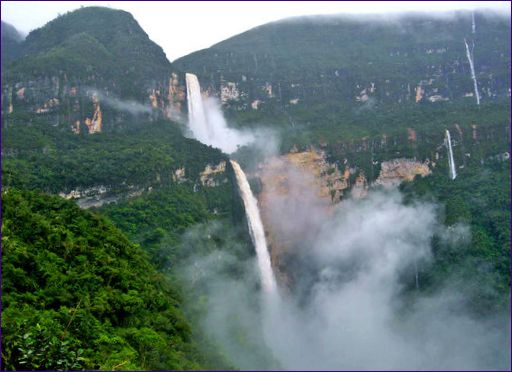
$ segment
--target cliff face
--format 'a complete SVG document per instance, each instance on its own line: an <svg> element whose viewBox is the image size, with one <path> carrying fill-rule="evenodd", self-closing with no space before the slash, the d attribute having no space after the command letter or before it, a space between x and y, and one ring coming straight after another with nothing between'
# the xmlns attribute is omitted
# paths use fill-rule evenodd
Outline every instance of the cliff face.
<svg viewBox="0 0 512 372"><path fill-rule="evenodd" d="M114 203L120 200L134 198L149 193L165 184L165 179L170 179L173 183L182 184L187 184L197 192L200 187L214 189L220 186L229 186L229 178L230 176L226 170L226 161L224 160L215 165L206 164L205 169L198 174L194 174L189 171L189 175L185 166L179 167L172 171L170 177L159 173L156 173L152 182L141 184L128 184L125 182L120 185L111 184L91 186L78 187L69 191L62 191L58 193L61 197L75 201L80 207L85 209L93 207L100 207L107 204Z"/></svg>
<svg viewBox="0 0 512 372"><path fill-rule="evenodd" d="M291 283L284 262L294 251L302 249L315 232L311 230L313 225L312 220L318 221L327 220L333 212L333 205L341 202L349 191L352 198L363 198L367 196L370 185L363 170L345 160L342 171L336 163L327 162L325 152L312 148L305 151L294 151L279 157L272 158L259 166L257 171L253 176L258 179L261 191L258 195L258 201L270 248L272 261L279 274L280 280L286 283ZM424 163L410 159L394 159L380 163L381 170L375 184L387 187L395 186L404 181L411 181L417 175L426 176L430 174L428 162ZM294 221L290 225L285 221Z"/></svg>
<svg viewBox="0 0 512 372"><path fill-rule="evenodd" d="M227 162L223 161L218 164L213 166L209 164L206 166L204 170L200 173L199 178L202 185L208 187L214 187L218 186L222 183L227 183L228 181L226 174L226 163Z"/></svg>
<svg viewBox="0 0 512 372"><path fill-rule="evenodd" d="M270 251L272 264L279 281L286 284L292 284L292 278L288 276L286 260L287 255L291 255L302 247L309 237L313 236L309 221L319 216L329 215L329 207L332 203L327 186L328 179L322 178L323 170L328 168L324 158L318 153L313 151L289 154L271 159L260 166L257 175L262 190L258 195L258 203Z"/></svg>
<svg viewBox="0 0 512 372"><path fill-rule="evenodd" d="M271 159L259 165L253 176L258 182L258 200L271 252L272 262L282 282L291 285L298 278L293 278L289 268L293 266L292 262L313 246L309 241L317 232L313 229L329 219L334 210L333 205L340 203L343 209L343 199L349 196L356 199L366 197L373 187L397 187L400 183L412 181L416 177L428 177L434 169L448 174L447 150L443 140L444 131L421 134L409 128L399 136L364 137L358 140L339 141L329 145L320 145L321 149L311 147L299 150L295 145L291 152ZM481 166L487 163L509 161L510 127L498 124L483 126L475 124L468 130L463 130L460 125L454 124L448 128L452 134L452 143L456 167L461 170L468 167L478 173Z"/></svg>
<svg viewBox="0 0 512 372"><path fill-rule="evenodd" d="M380 173L375 183L377 185L382 185L386 187L396 186L397 185L404 181L412 181L418 174L422 177L428 176L431 172L429 165L430 161L421 162L410 159L400 159L395 159L388 161L381 162L381 168Z"/></svg>
<svg viewBox="0 0 512 372"><path fill-rule="evenodd" d="M464 39L474 42L473 50L477 79L483 102L507 99L510 95L510 23L508 19L483 12L473 14L478 29L474 35L471 30L472 12L461 12L442 18L419 14L405 15L387 22L377 17L324 17L291 19L263 25L203 50L178 59L174 64L181 70L197 73L202 84L209 86L221 96L225 108L235 111L257 110L266 105L276 105L285 109L295 106L306 108L313 103L325 102L367 108L378 104L393 105L435 105L447 101L458 101L476 104L469 63L466 57Z"/></svg>

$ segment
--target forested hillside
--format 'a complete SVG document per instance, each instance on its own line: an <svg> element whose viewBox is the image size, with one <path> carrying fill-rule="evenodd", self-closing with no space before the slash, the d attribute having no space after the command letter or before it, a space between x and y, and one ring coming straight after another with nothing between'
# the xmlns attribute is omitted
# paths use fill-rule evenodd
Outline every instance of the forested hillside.
<svg viewBox="0 0 512 372"><path fill-rule="evenodd" d="M207 366L191 340L191 330L181 308L179 290L150 264L147 255L140 247L132 243L106 219L90 212L81 210L73 203L57 197L10 188L2 192L3 304L3 321L2 356L5 369L36 369L198 369Z"/></svg>
<svg viewBox="0 0 512 372"><path fill-rule="evenodd" d="M152 42L130 13L124 11L102 7L85 7L58 17L39 29L34 30L19 44L14 63L4 64L2 72L2 107L6 115L21 111L28 111L39 116L45 116L55 124L64 126L71 131L92 133L111 130L120 122L128 120L170 117L174 102L170 92L177 83L171 76L172 67L161 47Z"/></svg>
<svg viewBox="0 0 512 372"><path fill-rule="evenodd" d="M219 95L228 114L238 126L270 125L283 129L284 135L298 141L307 136L305 142L331 141L341 138L356 138L374 134L391 134L402 131L409 127L419 131L436 129L435 122L458 122L464 124L470 120L479 123L487 118L476 107L476 99L465 44L466 39L472 52L483 112L492 114L498 121L507 122L509 115L508 102L510 82L510 18L483 11L479 12L457 12L437 17L422 13L385 16L325 16L292 18L263 25L174 61L174 65L182 70L196 73L205 89L210 87Z"/></svg>
<svg viewBox="0 0 512 372"><path fill-rule="evenodd" d="M1 62L3 66L4 66L11 61L17 59L21 51L21 43L23 40L23 38L19 32L11 25L2 21L1 24Z"/></svg>
<svg viewBox="0 0 512 372"><path fill-rule="evenodd" d="M153 80L167 79L171 67L161 47L152 42L130 13L102 7L87 7L60 16L43 27L29 33L22 45L20 58L5 77L10 80L31 79L46 76L65 74L67 79L78 79L83 80L100 79L117 86L116 90L124 95L134 94Z"/></svg>

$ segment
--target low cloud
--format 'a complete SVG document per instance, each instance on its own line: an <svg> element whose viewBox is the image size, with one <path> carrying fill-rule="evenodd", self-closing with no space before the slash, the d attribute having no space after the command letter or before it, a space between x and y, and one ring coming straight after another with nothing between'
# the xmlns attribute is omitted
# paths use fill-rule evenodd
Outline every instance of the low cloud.
<svg viewBox="0 0 512 372"><path fill-rule="evenodd" d="M220 149L224 152L229 154L234 152L241 146L251 143L255 140L254 134L246 130L239 130L228 126L221 109L219 101L216 98L210 97L202 100L202 109L204 112L204 119L202 113L198 119L199 123L189 123L193 137L203 143Z"/></svg>
<svg viewBox="0 0 512 372"><path fill-rule="evenodd" d="M101 91L94 89L88 89L87 92L88 95L93 95L97 96L101 104L108 106L116 110L129 113L133 115L144 114L148 114L152 113L152 109L150 105L144 105L139 102L131 100L123 100L110 94L108 95Z"/></svg>
<svg viewBox="0 0 512 372"><path fill-rule="evenodd" d="M448 229L438 223L438 207L431 203L404 204L399 191L370 193L368 198L361 200L347 200L336 206L332 214L327 215L321 202L316 203L314 194L305 194L306 183L297 187L300 192L291 191L288 208L272 208L277 218L272 222L283 226L272 226L284 234L294 234L296 230L309 237L295 253L303 258L288 268L296 278L289 288L282 288L280 296L269 296L259 291L255 281L255 259L235 260L228 254L222 259L244 269L240 276L218 275L219 262L210 258L230 251L228 242L217 245L209 255L194 258L213 270L203 270L208 279L209 310L203 325L239 367L245 369L278 368L296 370L332 370L473 369L507 370L510 365L510 318L508 313L477 317L467 309L462 286L476 283L446 282L444 286L428 294L412 289L406 290L407 284L413 282L417 267L432 264L431 240L435 234L454 248L466 245L470 238L470 228L461 224ZM236 341L240 335L247 335L246 343ZM258 357L251 353L256 344L258 348ZM305 196L310 199L300 208ZM189 249L194 245L188 238ZM294 223L301 227L293 230ZM421 289L422 279L420 274L419 283Z"/></svg>

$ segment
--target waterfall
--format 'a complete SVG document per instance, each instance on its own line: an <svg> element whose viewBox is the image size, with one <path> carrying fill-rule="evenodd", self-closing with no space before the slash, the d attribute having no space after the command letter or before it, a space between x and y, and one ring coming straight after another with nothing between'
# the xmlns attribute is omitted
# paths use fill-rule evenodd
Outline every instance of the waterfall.
<svg viewBox="0 0 512 372"><path fill-rule="evenodd" d="M456 172L455 164L453 154L451 140L450 132L447 129L446 132L445 143L448 150L448 157L450 172L450 176L452 180L456 178L457 175Z"/></svg>
<svg viewBox="0 0 512 372"><path fill-rule="evenodd" d="M208 143L212 136L208 123L203 104L203 99L201 95L199 82L196 75L188 73L186 73L186 80L187 96L188 110L189 126L196 139L197 139L204 143Z"/></svg>
<svg viewBox="0 0 512 372"><path fill-rule="evenodd" d="M474 12L472 12L472 34L475 34L476 33L476 29L475 18Z"/></svg>
<svg viewBox="0 0 512 372"><path fill-rule="evenodd" d="M471 75L474 85L474 90L476 98L477 104L478 106L480 103L480 97L478 89L477 81L474 66L473 52L469 50L469 48L468 44L465 38L464 41L466 49L466 55L470 65ZM474 48L474 43L473 45L473 50Z"/></svg>
<svg viewBox="0 0 512 372"><path fill-rule="evenodd" d="M263 226L257 204L257 201L252 192L245 174L238 163L232 160L230 161L235 173L237 182L244 205L246 214L247 221L251 237L256 250L257 260L261 278L262 286L265 291L271 293L276 292L277 287L275 278L272 269L270 257L267 247Z"/></svg>
<svg viewBox="0 0 512 372"><path fill-rule="evenodd" d="M187 100L188 106L188 116L189 128L192 133L194 138L205 144L218 148L227 153L231 153L237 150L239 146L247 144L254 141L254 135L248 132L229 127L223 115L220 104L216 98L212 97L203 98L201 94L200 85L197 76L190 73L186 73Z"/></svg>

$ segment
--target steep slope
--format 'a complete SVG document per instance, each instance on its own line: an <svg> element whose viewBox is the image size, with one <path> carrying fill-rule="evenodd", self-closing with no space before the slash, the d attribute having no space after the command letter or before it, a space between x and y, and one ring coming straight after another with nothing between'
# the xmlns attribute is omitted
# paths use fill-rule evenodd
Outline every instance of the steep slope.
<svg viewBox="0 0 512 372"><path fill-rule="evenodd" d="M124 11L98 7L87 7L66 14L57 18L41 28L33 31L28 35L23 45L23 56L34 56L26 68L33 73L35 68L39 58L46 56L51 59L59 47L63 47L63 53L68 52L71 58L76 56L82 44L86 46L94 41L98 44L95 49L84 51L84 56L89 55L89 59L83 62L84 69L66 70L68 77L89 75L92 69L99 68L104 62L103 57L109 55L115 63L115 67L112 78L118 78L122 76L133 85L148 83L153 79L161 79L166 77L171 67L161 47L152 42L130 13ZM52 72L49 66L39 66L42 73ZM103 48L108 52L95 56L94 52ZM23 73L25 66L17 70ZM67 50L72 45L76 48ZM59 69L58 65L52 67Z"/></svg>
<svg viewBox="0 0 512 372"><path fill-rule="evenodd" d="M349 126L351 131L364 132L367 127L367 120L376 115L392 116L380 121L381 126L396 122L395 127L406 127L403 116L399 113L402 108L416 109L423 107L463 112L469 107L476 107L475 93L465 46L465 39L472 53L481 101L481 105L506 104L510 95L510 18L484 12L461 12L434 17L427 14L408 14L387 18L376 16L326 16L297 18L266 24L224 41L204 50L193 53L174 62L177 69L197 73L205 90L213 90L221 97L225 108L239 125L270 122L273 126L329 128L329 132L346 136L347 132L339 132L339 128ZM471 27L474 18L475 32Z"/></svg>
<svg viewBox="0 0 512 372"><path fill-rule="evenodd" d="M3 366L7 369L194 369L201 368L190 337L190 328L180 308L180 298L175 287L152 267L147 257L140 247L132 243L108 221L97 215L80 209L73 203L58 197L10 189L2 193L2 215L3 277L2 352Z"/></svg>
<svg viewBox="0 0 512 372"><path fill-rule="evenodd" d="M163 116L170 102L169 91L172 87L171 65L161 47L152 42L130 13L124 11L99 7L86 7L60 16L43 27L32 31L21 45L21 59L1 72L4 80L3 93L4 106L9 113L20 110L27 110L42 115L51 116L56 124L63 124L77 131L81 129L90 133L113 127L116 122L137 114L147 116Z"/></svg>
<svg viewBox="0 0 512 372"><path fill-rule="evenodd" d="M5 22L1 21L1 62L3 66L17 58L21 52L21 44L23 40L22 36L15 27Z"/></svg>
<svg viewBox="0 0 512 372"><path fill-rule="evenodd" d="M224 168L219 172L210 174L209 169L218 167L227 162L227 157L218 150L204 145L195 140L183 137L177 125L166 122L141 123L128 126L123 123L123 128L116 133L106 133L96 136L77 136L71 133L62 132L43 121L33 118L30 127L21 120L3 126L3 186L42 191L61 195L75 200L83 207L87 208L138 196L171 185L181 185L205 197L210 193L225 193L227 198L234 192L229 182L230 168ZM219 212L229 210L229 205L224 205L213 198L208 206L212 212L216 207Z"/></svg>

